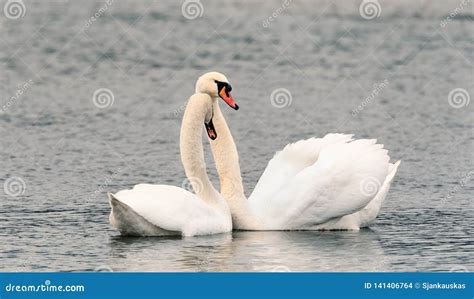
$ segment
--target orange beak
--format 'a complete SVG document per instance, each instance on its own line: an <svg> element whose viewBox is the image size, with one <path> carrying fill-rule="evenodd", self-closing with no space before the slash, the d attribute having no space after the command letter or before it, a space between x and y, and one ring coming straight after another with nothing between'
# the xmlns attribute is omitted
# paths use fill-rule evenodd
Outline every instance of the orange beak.
<svg viewBox="0 0 474 299"><path fill-rule="evenodd" d="M239 108L239 107L231 96L230 93L227 92L225 87L223 87L219 93L219 96L232 108L236 110L240 109Z"/></svg>

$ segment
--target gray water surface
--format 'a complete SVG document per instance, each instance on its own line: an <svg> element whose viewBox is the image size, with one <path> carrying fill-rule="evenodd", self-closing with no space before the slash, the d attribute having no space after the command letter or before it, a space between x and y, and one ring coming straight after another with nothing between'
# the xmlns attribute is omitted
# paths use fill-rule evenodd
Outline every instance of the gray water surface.
<svg viewBox="0 0 474 299"><path fill-rule="evenodd" d="M380 1L381 15L373 20L363 19L359 12L360 1L295 1L283 8L281 1L202 1L202 16L192 20L183 17L181 1L116 1L95 19L91 19L105 4L98 1L24 1L26 15L16 20L0 14L0 137L0 180L4 187L0 192L0 271L87 271L102 270L125 271L473 271L473 103L450 104L448 94L458 87L474 97L473 80L474 38L472 1L455 16L449 16L461 3L456 1ZM179 138L180 122L186 99L193 93L195 80L200 74L214 69L226 74L232 83L234 97L241 108L238 112L222 106L238 147L246 191L249 195L269 159L287 143L332 132L351 133L357 138L376 138L389 150L393 161L401 159L402 163L379 216L371 227L357 232L240 232L204 237L182 238L124 238L108 224L109 209L106 192L129 188L138 183L170 184L180 186L185 178L179 157ZM114 102L101 109L93 103L93 93L100 88L111 89ZM281 107L270 100L272 92L278 88L286 88L292 97ZM218 182L206 140L209 173L216 187ZM277 17L270 21L269 17L277 11Z"/></svg>

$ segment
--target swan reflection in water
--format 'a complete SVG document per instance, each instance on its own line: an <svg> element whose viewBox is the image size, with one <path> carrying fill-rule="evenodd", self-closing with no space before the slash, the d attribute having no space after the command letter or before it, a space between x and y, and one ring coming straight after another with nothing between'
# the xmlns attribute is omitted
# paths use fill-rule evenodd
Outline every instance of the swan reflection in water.
<svg viewBox="0 0 474 299"><path fill-rule="evenodd" d="M255 272L344 271L390 271L390 259L384 252L379 240L377 233L369 229L364 229L358 232L352 231L333 231L329 232L309 231L236 231L230 233L207 236L183 238L177 237L142 238L120 237L112 237L109 242L111 259L109 265L116 271L145 271L170 272L179 271L202 272L221 272L244 271Z"/></svg>

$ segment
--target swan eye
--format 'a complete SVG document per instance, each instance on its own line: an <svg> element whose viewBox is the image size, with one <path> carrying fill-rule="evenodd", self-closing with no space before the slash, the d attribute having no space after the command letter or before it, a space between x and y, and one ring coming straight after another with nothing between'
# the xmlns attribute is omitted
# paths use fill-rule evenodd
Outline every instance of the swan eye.
<svg viewBox="0 0 474 299"><path fill-rule="evenodd" d="M225 86L225 90L227 94L228 93L232 91L232 88L230 84L226 82L223 82L215 80L215 82L217 85L218 92L220 92Z"/></svg>

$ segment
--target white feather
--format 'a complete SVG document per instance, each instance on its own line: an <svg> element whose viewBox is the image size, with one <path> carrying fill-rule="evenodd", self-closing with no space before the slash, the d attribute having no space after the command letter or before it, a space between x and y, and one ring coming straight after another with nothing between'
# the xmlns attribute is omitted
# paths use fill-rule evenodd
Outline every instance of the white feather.
<svg viewBox="0 0 474 299"><path fill-rule="evenodd" d="M328 144L322 148L317 161L312 165L300 171L286 182L282 188L270 198L254 198L249 203L252 210L263 222L266 229L312 229L315 225L324 223L334 218L338 218L355 212L363 208L370 203L375 194L369 194L363 190L361 184L368 180L373 180L377 182L383 182L387 176L389 160L386 150L375 144L375 140L358 140L350 142L344 142ZM266 201L263 206L259 201ZM273 163L280 163L276 159Z"/></svg>
<svg viewBox="0 0 474 299"><path fill-rule="evenodd" d="M123 226L123 223L129 224L119 228L124 234L135 235L181 235L185 236L204 235L230 231L232 228L230 219L218 209L208 204L194 194L184 189L175 186L165 185L138 184L129 190L123 190L118 192L114 195L110 194L110 201L112 208L111 218L110 221L117 226ZM136 221L130 222L130 214L136 214L142 217L150 226L141 222L135 218ZM114 199L119 201L122 205L114 204Z"/></svg>

